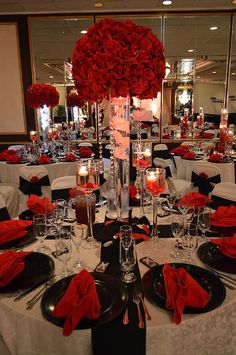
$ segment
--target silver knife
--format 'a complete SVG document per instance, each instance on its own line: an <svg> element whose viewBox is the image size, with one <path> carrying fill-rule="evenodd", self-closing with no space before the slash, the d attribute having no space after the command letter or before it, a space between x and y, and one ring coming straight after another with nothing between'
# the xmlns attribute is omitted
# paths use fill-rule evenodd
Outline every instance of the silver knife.
<svg viewBox="0 0 236 355"><path fill-rule="evenodd" d="M34 285L30 288L24 291L19 295L12 300L15 302L20 300L33 291L41 286L45 283L46 283L47 280L46 280L42 282L41 280L41 282Z"/></svg>

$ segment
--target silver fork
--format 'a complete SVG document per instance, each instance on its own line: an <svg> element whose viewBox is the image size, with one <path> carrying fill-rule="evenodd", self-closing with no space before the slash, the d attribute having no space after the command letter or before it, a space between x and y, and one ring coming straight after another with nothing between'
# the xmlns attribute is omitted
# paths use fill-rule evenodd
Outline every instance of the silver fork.
<svg viewBox="0 0 236 355"><path fill-rule="evenodd" d="M142 295L141 288L137 285L135 285L135 287L137 295L140 299L142 303L144 311L145 317L145 319L150 320L151 320L151 315L150 315L146 306Z"/></svg>
<svg viewBox="0 0 236 355"><path fill-rule="evenodd" d="M32 298L27 302L27 306L26 309L28 310L32 309L34 305L38 302L47 290L55 281L55 275L53 275L45 284L43 288Z"/></svg>
<svg viewBox="0 0 236 355"><path fill-rule="evenodd" d="M138 318L139 322L138 324L139 328L144 328L145 326L140 308L140 298L137 294L135 287L133 289L133 301L137 306L138 314Z"/></svg>

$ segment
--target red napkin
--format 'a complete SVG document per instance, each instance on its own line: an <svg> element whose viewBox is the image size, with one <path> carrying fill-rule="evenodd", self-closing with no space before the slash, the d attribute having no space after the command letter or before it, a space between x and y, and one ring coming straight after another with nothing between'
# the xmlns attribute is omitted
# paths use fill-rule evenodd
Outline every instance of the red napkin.
<svg viewBox="0 0 236 355"><path fill-rule="evenodd" d="M16 155L16 154L18 150L12 149L6 149L2 151L4 152L2 153L6 153L8 155Z"/></svg>
<svg viewBox="0 0 236 355"><path fill-rule="evenodd" d="M193 206L195 208L201 208L203 207L208 203L213 201L206 196L196 192L192 192L188 194L187 194L179 201L179 205Z"/></svg>
<svg viewBox="0 0 236 355"><path fill-rule="evenodd" d="M0 245L5 243L9 241L18 239L28 234L29 233L25 229L31 225L32 223L31 221L15 220L6 220L8 221L4 221L0 222Z"/></svg>
<svg viewBox="0 0 236 355"><path fill-rule="evenodd" d="M189 150L188 146L184 145L182 145L178 147L171 150L171 154L172 153L176 155L182 156L186 154Z"/></svg>
<svg viewBox="0 0 236 355"><path fill-rule="evenodd" d="M0 160L3 161L7 161L7 160L9 157L9 155L5 152L1 152L0 155Z"/></svg>
<svg viewBox="0 0 236 355"><path fill-rule="evenodd" d="M72 162L76 160L76 156L72 153L70 154L66 154L66 161L71 161Z"/></svg>
<svg viewBox="0 0 236 355"><path fill-rule="evenodd" d="M21 156L15 155L9 155L7 158L7 162L13 164L17 164L21 162Z"/></svg>
<svg viewBox="0 0 236 355"><path fill-rule="evenodd" d="M183 267L178 269L172 268L169 264L165 264L163 269L163 273L166 291L167 298L166 299L166 308L174 311L174 319L176 324L179 324L181 322L182 316L185 306L188 306L198 308L202 308L206 306L210 300L210 296L187 272Z"/></svg>
<svg viewBox="0 0 236 355"><path fill-rule="evenodd" d="M24 258L32 252L20 252L9 251L2 253L0 256L0 287L5 287L24 269L25 265L23 261Z"/></svg>
<svg viewBox="0 0 236 355"><path fill-rule="evenodd" d="M214 137L214 133L203 132L203 138L206 139L213 139Z"/></svg>
<svg viewBox="0 0 236 355"><path fill-rule="evenodd" d="M184 154L183 157L184 159L191 160L195 160L196 158L196 157L195 153L189 152L188 152Z"/></svg>
<svg viewBox="0 0 236 355"><path fill-rule="evenodd" d="M67 290L62 298L56 306L53 313L55 317L62 318L66 318L64 325L63 332L63 336L69 336L82 318L86 317L90 319L97 319L99 316L101 307L97 293L93 276L84 269L72 279L69 286Z"/></svg>
<svg viewBox="0 0 236 355"><path fill-rule="evenodd" d="M140 200L140 199L136 197L137 193L137 189L135 185L130 185L129 188L129 193L130 199L134 201L135 202L139 202Z"/></svg>
<svg viewBox="0 0 236 355"><path fill-rule="evenodd" d="M50 162L50 158L45 155L41 155L37 160L38 164L48 164Z"/></svg>
<svg viewBox="0 0 236 355"><path fill-rule="evenodd" d="M220 248L221 253L225 255L234 259L236 259L236 233L231 237L226 237L215 239L211 239L210 241L215 244L221 247Z"/></svg>
<svg viewBox="0 0 236 355"><path fill-rule="evenodd" d="M170 139L171 138L170 134L163 134L162 137L164 139Z"/></svg>
<svg viewBox="0 0 236 355"><path fill-rule="evenodd" d="M89 149L91 148L84 146L86 147L80 147L79 150L79 154L81 158L86 158L91 157L91 156L93 153L92 149Z"/></svg>
<svg viewBox="0 0 236 355"><path fill-rule="evenodd" d="M213 226L220 227L235 227L236 225L236 206L230 205L232 206L222 206L218 207L216 211L211 215L211 223Z"/></svg>
<svg viewBox="0 0 236 355"><path fill-rule="evenodd" d="M221 154L217 153L213 153L215 154L211 154L209 158L209 161L214 162L219 162L223 159L222 158Z"/></svg>
<svg viewBox="0 0 236 355"><path fill-rule="evenodd" d="M27 202L27 205L29 209L30 210L35 214L44 214L48 212L50 212L54 209L54 205L53 204L47 196L43 198L38 197L37 195L31 194Z"/></svg>
<svg viewBox="0 0 236 355"><path fill-rule="evenodd" d="M78 191L76 187L74 188L69 190L69 194L70 198L74 198L78 195Z"/></svg>

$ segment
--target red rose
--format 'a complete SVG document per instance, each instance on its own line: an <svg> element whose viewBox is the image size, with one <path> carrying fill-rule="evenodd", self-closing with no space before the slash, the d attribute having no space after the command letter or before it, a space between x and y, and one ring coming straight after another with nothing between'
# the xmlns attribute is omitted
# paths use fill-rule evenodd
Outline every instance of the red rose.
<svg viewBox="0 0 236 355"><path fill-rule="evenodd" d="M32 176L30 180L32 183L37 183L39 180L40 179L36 176Z"/></svg>

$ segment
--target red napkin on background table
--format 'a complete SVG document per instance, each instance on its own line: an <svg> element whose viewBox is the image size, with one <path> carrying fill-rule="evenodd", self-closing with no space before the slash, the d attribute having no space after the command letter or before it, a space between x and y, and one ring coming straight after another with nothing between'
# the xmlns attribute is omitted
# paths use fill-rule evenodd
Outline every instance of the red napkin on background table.
<svg viewBox="0 0 236 355"><path fill-rule="evenodd" d="M81 158L86 158L91 157L91 156L93 153L92 149L89 148L89 147L83 146L85 147L80 147L79 150L79 154Z"/></svg>
<svg viewBox="0 0 236 355"><path fill-rule="evenodd" d="M184 154L183 157L184 159L191 160L195 160L196 158L196 157L195 153L189 152L188 152Z"/></svg>
<svg viewBox="0 0 236 355"><path fill-rule="evenodd" d="M214 133L203 132L203 138L206 139L213 139L215 135L214 134Z"/></svg>
<svg viewBox="0 0 236 355"><path fill-rule="evenodd" d="M221 154L217 153L214 153L209 156L209 161L212 162L219 162L223 159L222 158Z"/></svg>
<svg viewBox="0 0 236 355"><path fill-rule="evenodd" d="M216 211L211 215L211 225L218 227L236 227L236 206L230 205L232 206L222 206L218 207Z"/></svg>
<svg viewBox="0 0 236 355"><path fill-rule="evenodd" d="M215 244L221 247L220 248L221 253L231 258L232 258L236 259L236 233L231 237L227 237L215 239L211 239L210 241Z"/></svg>
<svg viewBox="0 0 236 355"><path fill-rule="evenodd" d="M29 233L25 229L31 225L32 223L31 221L15 220L6 220L8 221L4 221L0 222L0 245L10 241L18 239L28 234Z"/></svg>
<svg viewBox="0 0 236 355"><path fill-rule="evenodd" d="M174 155L182 156L186 154L189 150L188 146L182 146L182 145L178 147L171 150L171 153L176 154Z"/></svg>
<svg viewBox="0 0 236 355"><path fill-rule="evenodd" d="M187 194L179 201L179 205L186 205L193 206L196 208L201 208L203 207L208 203L213 201L206 196L196 192L192 192L188 194Z"/></svg>
<svg viewBox="0 0 236 355"><path fill-rule="evenodd" d="M37 160L37 163L40 164L48 164L50 162L50 158L45 155L41 155Z"/></svg>
<svg viewBox="0 0 236 355"><path fill-rule="evenodd" d="M22 159L21 156L15 155L9 155L7 159L7 162L12 164L16 164L20 163Z"/></svg>
<svg viewBox="0 0 236 355"><path fill-rule="evenodd" d="M167 298L166 299L166 308L170 310L174 310L174 320L177 325L181 322L182 316L185 306L188 306L198 308L203 308L209 303L210 297L208 293L189 275L187 271L183 268L176 269L171 267L169 264L165 264L163 269L163 273L166 291Z"/></svg>
<svg viewBox="0 0 236 355"><path fill-rule="evenodd" d="M48 212L50 212L54 209L54 205L53 204L47 196L43 198L38 197L37 195L31 194L27 202L27 205L29 209L30 210L35 214L44 214Z"/></svg>
<svg viewBox="0 0 236 355"><path fill-rule="evenodd" d="M19 151L15 149L5 149L5 151L4 149L2 153L5 153L9 155L17 155L15 154Z"/></svg>
<svg viewBox="0 0 236 355"><path fill-rule="evenodd" d="M76 156L72 153L70 154L66 154L66 161L71 161L72 162L76 160Z"/></svg>
<svg viewBox="0 0 236 355"><path fill-rule="evenodd" d="M25 265L23 261L24 258L32 252L20 252L9 251L2 253L0 256L0 287L5 287L24 269Z"/></svg>
<svg viewBox="0 0 236 355"><path fill-rule="evenodd" d="M82 318L97 319L100 314L101 305L96 291L96 288L93 276L85 270L83 270L74 277L71 281L69 286L64 295L55 308L53 313L55 317L62 318L66 318L63 329L63 336L69 336L75 328Z"/></svg>

